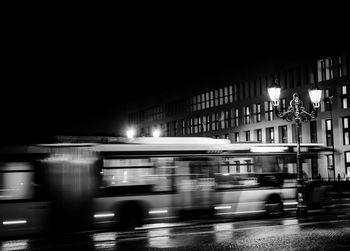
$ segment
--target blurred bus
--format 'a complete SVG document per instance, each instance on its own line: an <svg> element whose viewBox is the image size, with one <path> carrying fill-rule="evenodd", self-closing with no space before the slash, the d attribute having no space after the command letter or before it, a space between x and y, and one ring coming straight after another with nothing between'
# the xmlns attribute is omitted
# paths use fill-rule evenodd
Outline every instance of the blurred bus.
<svg viewBox="0 0 350 251"><path fill-rule="evenodd" d="M296 144L249 144L245 143L231 144L228 140L205 138L136 138L126 140L118 144L51 144L1 150L0 155L0 235L24 234L39 233L45 231L73 231L88 229L104 228L114 226L125 229L133 229L152 222L171 222L188 219L234 217L253 214L280 215L288 208L296 206L295 166ZM314 159L323 151L329 149L318 144L302 144L303 159Z"/></svg>

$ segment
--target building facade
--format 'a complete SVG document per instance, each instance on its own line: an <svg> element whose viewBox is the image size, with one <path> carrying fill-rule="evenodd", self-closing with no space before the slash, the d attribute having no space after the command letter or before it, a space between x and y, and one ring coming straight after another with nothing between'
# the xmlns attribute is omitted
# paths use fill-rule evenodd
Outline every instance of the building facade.
<svg viewBox="0 0 350 251"><path fill-rule="evenodd" d="M350 104L350 61L348 52L343 52L336 55L331 55L303 58L265 69L253 70L249 76L237 76L237 79L225 84L215 84L211 87L186 95L187 91L180 95L174 96L168 101L156 103L150 100L140 108L130 109L128 115L129 125L136 129L137 136L151 136L152 130L159 129L162 136L202 136L229 139L233 142L291 143L296 143L296 131L295 124L275 117L273 106L269 99L266 88L276 79L282 88L279 109L283 111L287 108L294 92L299 93L307 111L311 111L312 107L308 94L308 89L316 86L324 91L317 119L302 124L301 137L301 143L320 143L334 148L334 154L327 155L325 160L319 161L318 165L311 163L303 163L309 167L304 169L309 178L314 178L320 175L325 178L334 178L339 174L343 177L350 176L350 144L349 140Z"/></svg>

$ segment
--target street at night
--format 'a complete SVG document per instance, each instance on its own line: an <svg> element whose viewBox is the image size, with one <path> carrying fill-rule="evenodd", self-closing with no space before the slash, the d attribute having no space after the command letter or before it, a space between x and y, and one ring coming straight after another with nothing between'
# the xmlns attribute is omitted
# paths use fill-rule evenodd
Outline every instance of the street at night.
<svg viewBox="0 0 350 251"><path fill-rule="evenodd" d="M181 222L170 224L159 224L147 225L140 229L133 231L123 232L105 231L76 233L64 236L40 237L1 241L2 250L102 250L344 250L350 248L350 209L344 207L328 213L311 212L309 219L297 220L293 215L277 219L251 219L231 221L219 221L215 223L204 221Z"/></svg>

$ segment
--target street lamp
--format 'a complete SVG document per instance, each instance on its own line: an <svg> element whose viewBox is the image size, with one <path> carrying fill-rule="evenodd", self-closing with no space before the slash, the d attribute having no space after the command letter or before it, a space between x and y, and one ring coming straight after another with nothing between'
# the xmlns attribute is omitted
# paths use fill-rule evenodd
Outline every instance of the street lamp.
<svg viewBox="0 0 350 251"><path fill-rule="evenodd" d="M307 208L305 198L305 184L303 178L301 158L300 147L300 132L301 122L305 122L309 120L313 119L317 117L317 110L319 106L322 90L316 89L309 90L309 94L314 110L310 113L306 112L302 102L298 93L293 93L293 98L290 102L288 109L284 112L279 111L277 107L279 104L279 98L281 89L276 80L268 89L268 93L273 104L276 116L286 120L289 122L295 121L296 125L297 141L297 198L298 202L297 207L297 218L304 218L308 215Z"/></svg>

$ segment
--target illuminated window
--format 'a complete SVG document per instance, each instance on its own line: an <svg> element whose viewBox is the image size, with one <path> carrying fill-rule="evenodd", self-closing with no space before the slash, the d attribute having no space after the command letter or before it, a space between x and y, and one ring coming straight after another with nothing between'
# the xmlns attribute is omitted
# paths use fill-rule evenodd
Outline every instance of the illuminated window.
<svg viewBox="0 0 350 251"><path fill-rule="evenodd" d="M181 122L181 129L182 135L186 135L186 123L184 119L182 119Z"/></svg>
<svg viewBox="0 0 350 251"><path fill-rule="evenodd" d="M348 145L350 144L349 140L349 136L350 132L349 125L350 116L347 116L342 118L343 122L343 141L344 145Z"/></svg>
<svg viewBox="0 0 350 251"><path fill-rule="evenodd" d="M219 104L219 94L218 90L215 90L214 92L215 102L215 106L218 106Z"/></svg>
<svg viewBox="0 0 350 251"><path fill-rule="evenodd" d="M269 143L274 143L274 128L272 127L268 128L266 128L266 142Z"/></svg>
<svg viewBox="0 0 350 251"><path fill-rule="evenodd" d="M224 102L226 105L229 101L229 98L228 87L224 87Z"/></svg>
<svg viewBox="0 0 350 251"><path fill-rule="evenodd" d="M217 130L216 125L216 120L215 113L212 113L212 117L211 115L212 119L211 120L212 130Z"/></svg>
<svg viewBox="0 0 350 251"><path fill-rule="evenodd" d="M237 108L233 108L235 109L231 109L231 126L236 127L239 125L239 109Z"/></svg>
<svg viewBox="0 0 350 251"><path fill-rule="evenodd" d="M341 94L342 108L345 109L349 108L350 102L350 85L343 85L341 90Z"/></svg>
<svg viewBox="0 0 350 251"><path fill-rule="evenodd" d="M224 105L223 104L224 97L223 90L221 87L219 90L219 97L220 105Z"/></svg>
<svg viewBox="0 0 350 251"><path fill-rule="evenodd" d="M229 128L230 127L229 112L230 111L226 110L224 112L224 122L225 128Z"/></svg>
<svg viewBox="0 0 350 251"><path fill-rule="evenodd" d="M250 122L250 110L249 106L245 106L244 109L244 122L245 124L249 124Z"/></svg>
<svg viewBox="0 0 350 251"><path fill-rule="evenodd" d="M229 86L229 102L232 103L233 101L233 90L232 86Z"/></svg>
<svg viewBox="0 0 350 251"><path fill-rule="evenodd" d="M210 96L208 91L206 94L206 108L210 108Z"/></svg>
<svg viewBox="0 0 350 251"><path fill-rule="evenodd" d="M332 120L329 119L325 121L326 123L326 145L328 146L332 146L333 144L332 126Z"/></svg>
<svg viewBox="0 0 350 251"><path fill-rule="evenodd" d="M178 131L177 133L178 127L178 123L176 120L174 121L173 122L174 134L172 135L177 136Z"/></svg>
<svg viewBox="0 0 350 251"><path fill-rule="evenodd" d="M215 124L216 130L219 130L220 128L220 116L219 112L216 112L215 115Z"/></svg>
<svg viewBox="0 0 350 251"><path fill-rule="evenodd" d="M220 116L220 123L221 129L225 129L226 127L225 128L226 123L225 122L225 111L221 111Z"/></svg>
<svg viewBox="0 0 350 251"><path fill-rule="evenodd" d="M206 131L210 131L211 123L211 119L210 114L206 114Z"/></svg>
<svg viewBox="0 0 350 251"><path fill-rule="evenodd" d="M212 91L210 91L210 107L214 107L214 92Z"/></svg>
<svg viewBox="0 0 350 251"><path fill-rule="evenodd" d="M239 132L235 132L234 135L235 142L239 142L240 141L239 138Z"/></svg>
<svg viewBox="0 0 350 251"><path fill-rule="evenodd" d="M261 142L262 140L262 130L260 129L256 129L255 131L255 135L256 141Z"/></svg>
<svg viewBox="0 0 350 251"><path fill-rule="evenodd" d="M270 121L274 119L274 110L273 105L271 101L266 101L265 104L265 112L266 110L265 115L267 120Z"/></svg>
<svg viewBox="0 0 350 251"><path fill-rule="evenodd" d="M346 151L345 153L344 151L345 163L345 167L347 176L350 176L350 151Z"/></svg>
<svg viewBox="0 0 350 251"><path fill-rule="evenodd" d="M197 95L197 110L201 110L201 95Z"/></svg>
<svg viewBox="0 0 350 251"><path fill-rule="evenodd" d="M329 80L334 78L334 62L332 58L326 58L325 61L325 71L326 69L325 76L326 80Z"/></svg>
<svg viewBox="0 0 350 251"><path fill-rule="evenodd" d="M261 122L261 104L259 103L255 104L254 104L253 108L254 116L254 121L257 122Z"/></svg>
<svg viewBox="0 0 350 251"><path fill-rule="evenodd" d="M198 118L196 117L195 116L193 125L194 131L192 132L197 133L198 133Z"/></svg>

